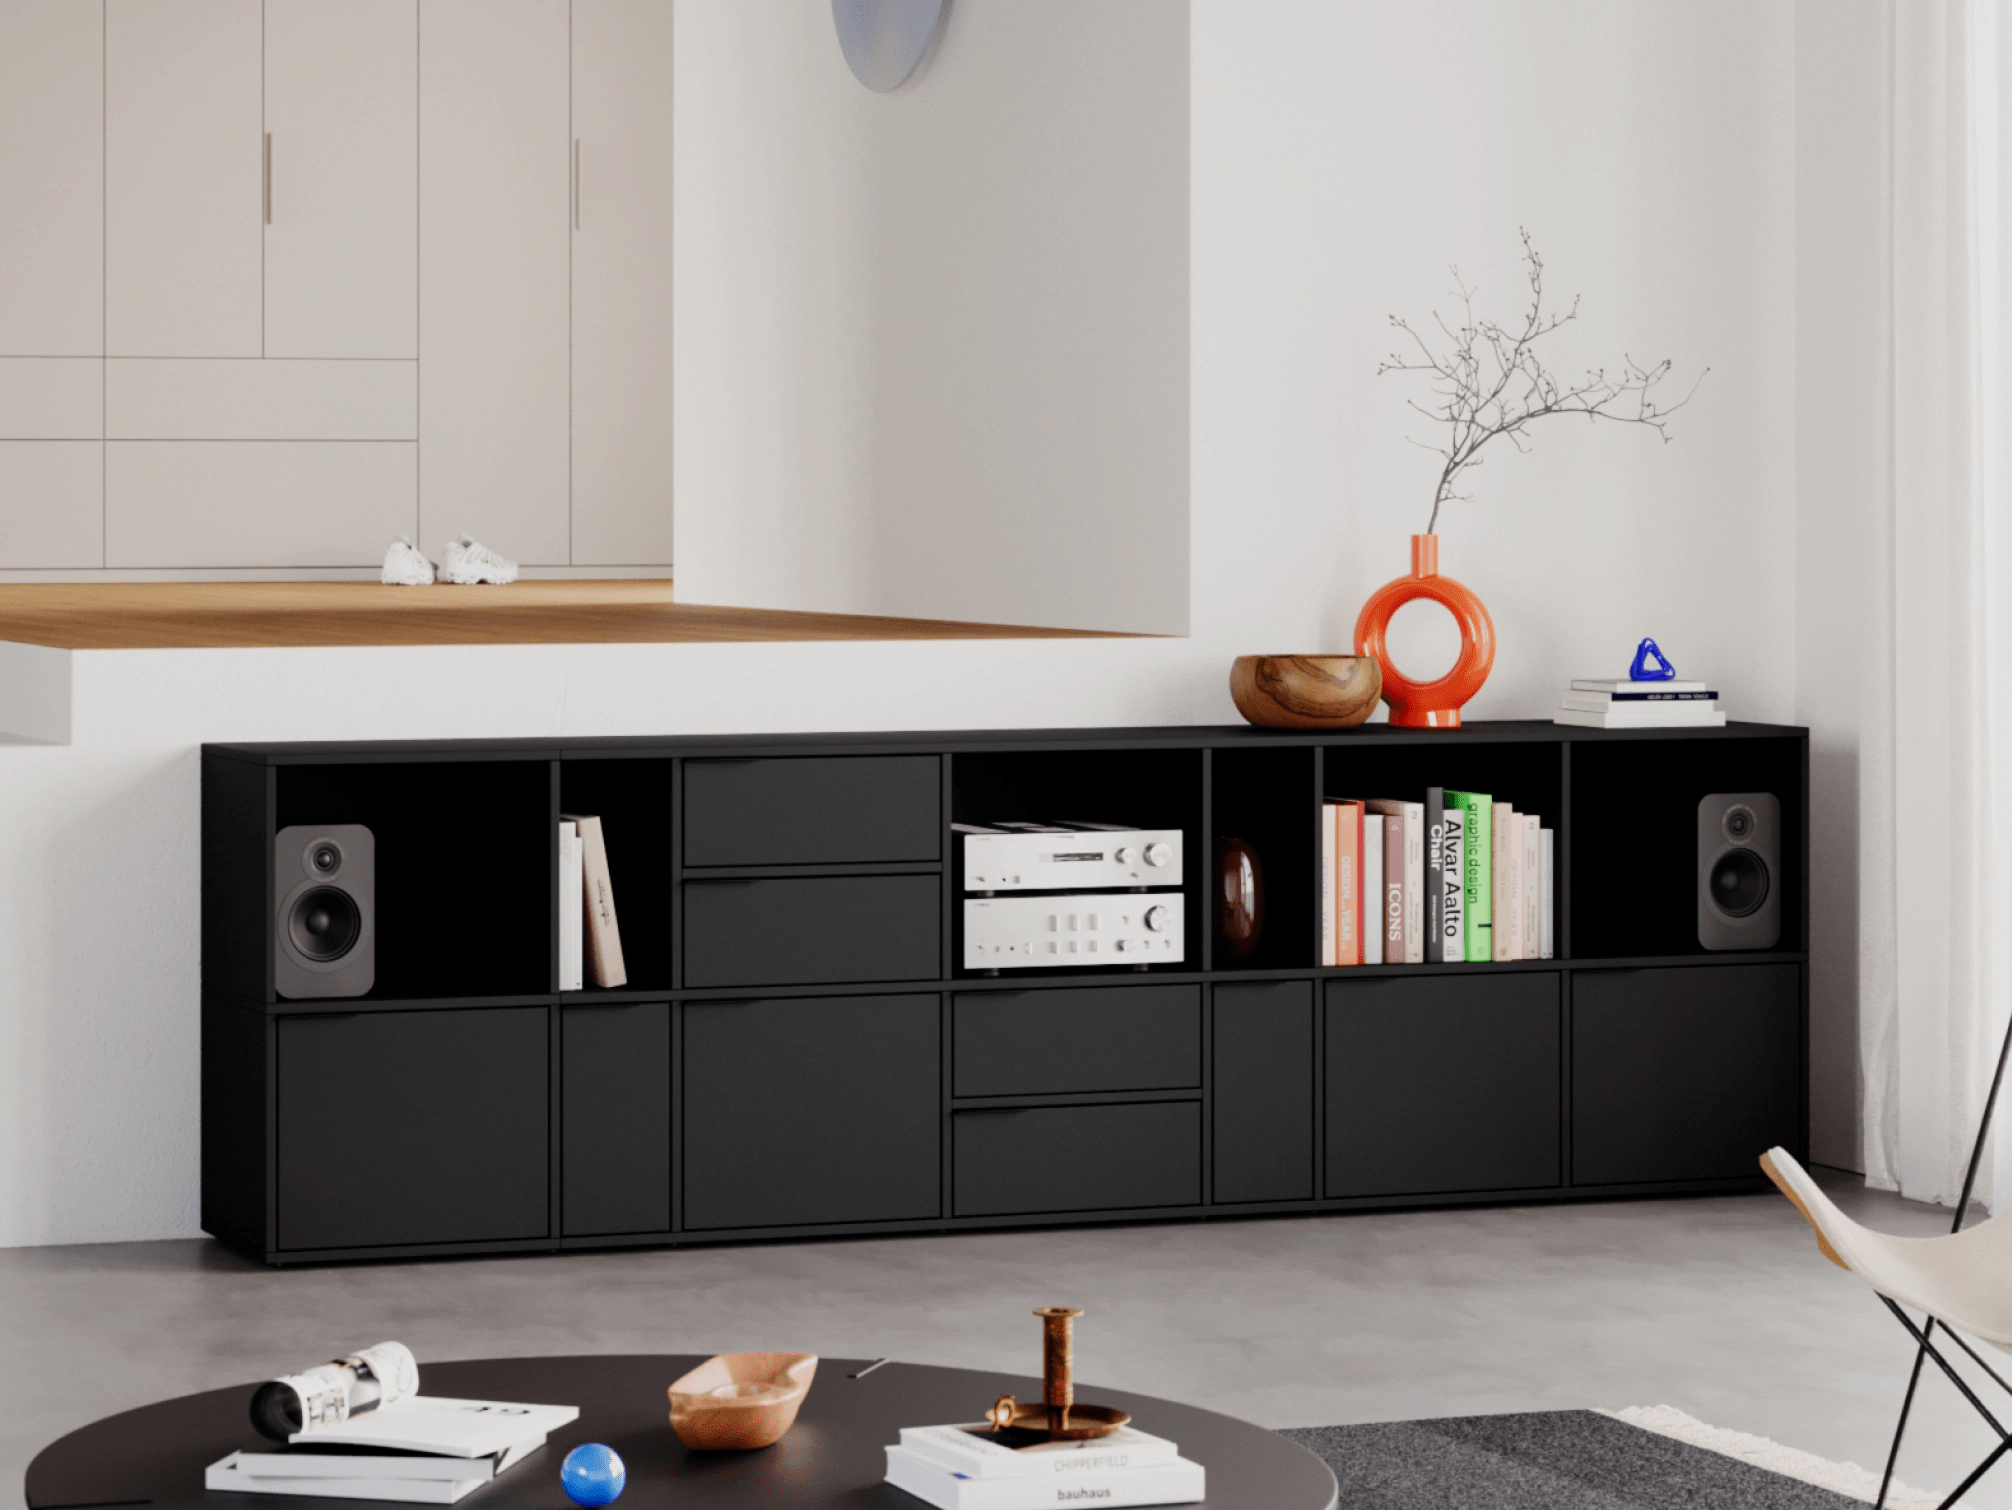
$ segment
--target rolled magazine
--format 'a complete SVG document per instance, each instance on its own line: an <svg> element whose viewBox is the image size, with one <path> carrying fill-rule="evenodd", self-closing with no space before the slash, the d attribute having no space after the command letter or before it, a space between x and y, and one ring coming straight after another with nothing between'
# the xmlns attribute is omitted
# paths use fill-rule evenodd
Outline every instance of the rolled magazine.
<svg viewBox="0 0 2012 1510"><path fill-rule="evenodd" d="M417 1361L406 1345L386 1341L296 1374L270 1380L257 1387L250 1404L250 1422L263 1437L285 1443L297 1434L337 1425L357 1415L416 1396L419 1385Z"/></svg>

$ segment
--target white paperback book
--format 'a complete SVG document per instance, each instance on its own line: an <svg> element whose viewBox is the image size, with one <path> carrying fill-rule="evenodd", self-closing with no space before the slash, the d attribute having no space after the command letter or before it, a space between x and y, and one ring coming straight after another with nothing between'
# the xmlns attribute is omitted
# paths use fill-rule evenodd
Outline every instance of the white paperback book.
<svg viewBox="0 0 2012 1510"><path fill-rule="evenodd" d="M543 1436L525 1440L497 1454L473 1458L363 1451L342 1456L333 1451L290 1453L283 1449L233 1453L205 1469L205 1488L213 1491L452 1504L544 1445Z"/></svg>
<svg viewBox="0 0 2012 1510"><path fill-rule="evenodd" d="M1700 703L1658 703L1618 706L1602 712L1562 707L1554 714L1553 724L1592 728L1723 727L1727 718L1716 702Z"/></svg>
<svg viewBox="0 0 2012 1510"><path fill-rule="evenodd" d="M1519 815L1522 828L1522 856L1523 876L1521 893L1524 907L1524 919L1522 937L1524 959L1543 958L1541 945L1542 927L1542 875L1539 855L1542 831L1538 814Z"/></svg>
<svg viewBox="0 0 2012 1510"><path fill-rule="evenodd" d="M568 820L558 823L558 949L559 953L558 990L577 991L584 987L584 901L583 852L577 821Z"/></svg>
<svg viewBox="0 0 2012 1510"><path fill-rule="evenodd" d="M1094 1504L1103 1507L1133 1507L1196 1503L1206 1497L1206 1478L1203 1466L1178 1457L1169 1462L1141 1468L1089 1470L1074 1474L984 1479L964 1477L902 1446L887 1446L887 1482L943 1510L1036 1510L1040 1507Z"/></svg>
<svg viewBox="0 0 2012 1510"><path fill-rule="evenodd" d="M1362 821L1362 852L1360 897L1361 923L1361 962L1366 965L1383 964L1385 930L1380 913L1383 898L1384 844L1384 817L1376 814L1366 814Z"/></svg>
<svg viewBox="0 0 2012 1510"><path fill-rule="evenodd" d="M1617 696L1693 694L1710 692L1706 682L1680 680L1648 681L1593 679L1575 679L1570 682L1570 690L1579 693L1605 693Z"/></svg>
<svg viewBox="0 0 2012 1510"><path fill-rule="evenodd" d="M1070 1476L1094 1469L1134 1469L1174 1462L1179 1454L1174 1442L1128 1426L1102 1438L1043 1443L1016 1449L998 1444L984 1422L903 1428L899 1434L902 1446L950 1471L976 1479Z"/></svg>
<svg viewBox="0 0 2012 1510"><path fill-rule="evenodd" d="M579 1418L578 1407L417 1396L346 1419L290 1435L290 1443L341 1443L464 1458L486 1457L504 1452L529 1439L542 1440L548 1433Z"/></svg>
<svg viewBox="0 0 2012 1510"><path fill-rule="evenodd" d="M1554 831L1544 827L1540 832L1541 935L1540 958L1548 960L1554 958Z"/></svg>

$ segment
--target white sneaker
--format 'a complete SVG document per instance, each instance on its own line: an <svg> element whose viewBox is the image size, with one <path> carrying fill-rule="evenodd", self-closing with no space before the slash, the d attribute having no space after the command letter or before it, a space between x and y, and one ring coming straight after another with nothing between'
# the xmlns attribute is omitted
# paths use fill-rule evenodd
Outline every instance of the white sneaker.
<svg viewBox="0 0 2012 1510"><path fill-rule="evenodd" d="M388 547L382 567L381 580L385 585L428 585L435 581L434 567L408 536L400 536Z"/></svg>
<svg viewBox="0 0 2012 1510"><path fill-rule="evenodd" d="M443 550L438 574L442 581L457 584L473 584L478 583L507 584L517 579L518 564L495 553L464 533L458 540L449 543Z"/></svg>

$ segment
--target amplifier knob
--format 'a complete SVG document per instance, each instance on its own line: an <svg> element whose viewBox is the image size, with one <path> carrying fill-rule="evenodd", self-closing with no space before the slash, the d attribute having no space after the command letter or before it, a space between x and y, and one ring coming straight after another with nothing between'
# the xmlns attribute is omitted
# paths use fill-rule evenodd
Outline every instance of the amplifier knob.
<svg viewBox="0 0 2012 1510"><path fill-rule="evenodd" d="M1133 850L1128 846L1120 846L1114 851L1113 860L1120 865L1127 865L1133 862Z"/></svg>
<svg viewBox="0 0 2012 1510"><path fill-rule="evenodd" d="M1155 842L1147 846L1142 855L1148 865L1157 867L1166 865L1171 859L1173 852L1171 846L1162 842Z"/></svg>
<svg viewBox="0 0 2012 1510"><path fill-rule="evenodd" d="M1165 930L1169 921L1169 910L1164 906L1154 906L1146 910L1143 920L1147 929L1156 932Z"/></svg>

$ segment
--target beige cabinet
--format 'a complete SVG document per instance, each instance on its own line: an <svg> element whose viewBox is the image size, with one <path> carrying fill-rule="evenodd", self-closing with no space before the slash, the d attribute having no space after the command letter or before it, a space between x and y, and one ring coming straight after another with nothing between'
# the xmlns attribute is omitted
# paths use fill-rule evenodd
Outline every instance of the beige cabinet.
<svg viewBox="0 0 2012 1510"><path fill-rule="evenodd" d="M259 357L262 353L262 0L105 0L105 350L109 355L136 357Z"/></svg>
<svg viewBox="0 0 2012 1510"><path fill-rule="evenodd" d="M464 530L526 565L563 565L570 561L569 367L570 145L568 0L420 0L420 147L424 208L420 238L420 542L431 552Z"/></svg>
<svg viewBox="0 0 2012 1510"><path fill-rule="evenodd" d="M5 0L0 5L0 357L89 357L103 352L103 12L100 6L68 0Z"/></svg>
<svg viewBox="0 0 2012 1510"><path fill-rule="evenodd" d="M572 0L572 107L575 144L575 208L572 261L572 346L571 561L579 565L670 565L672 558L672 298L671 7L662 0Z"/></svg>
<svg viewBox="0 0 2012 1510"><path fill-rule="evenodd" d="M415 358L417 354L418 109L417 0L265 0L265 117L268 192L264 247L264 355L269 358Z"/></svg>

